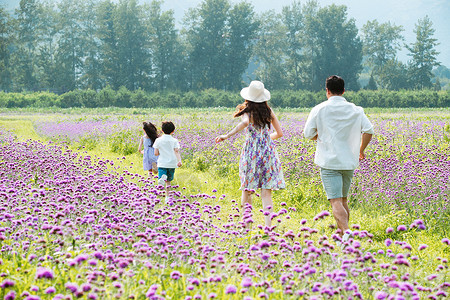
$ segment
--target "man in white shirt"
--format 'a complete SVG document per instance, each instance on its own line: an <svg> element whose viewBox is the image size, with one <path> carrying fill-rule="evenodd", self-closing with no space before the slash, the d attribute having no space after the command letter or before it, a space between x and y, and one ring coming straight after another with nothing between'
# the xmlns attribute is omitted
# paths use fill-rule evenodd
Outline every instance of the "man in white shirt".
<svg viewBox="0 0 450 300"><path fill-rule="evenodd" d="M168 203L169 197L169 188L172 181L174 177L175 170L177 167L181 167L182 163L179 149L180 147L178 140L172 137L175 130L175 125L171 122L162 122L162 130L164 134L156 139L153 145L154 151L155 156L158 156L157 167L158 165L158 178L159 176L158 184L166 186L166 203Z"/></svg>
<svg viewBox="0 0 450 300"><path fill-rule="evenodd" d="M333 214L343 240L347 240L351 234L348 226L350 213L347 201L347 197L354 171L359 166L359 160L366 158L364 152L374 133L373 126L364 113L362 108L349 102L342 96L345 90L344 81L341 77L334 75L327 78L326 83L326 92L328 100L321 103L312 109L306 122L303 133L305 138L317 140L317 144L314 161L321 169L321 176L323 185L332 208Z"/></svg>

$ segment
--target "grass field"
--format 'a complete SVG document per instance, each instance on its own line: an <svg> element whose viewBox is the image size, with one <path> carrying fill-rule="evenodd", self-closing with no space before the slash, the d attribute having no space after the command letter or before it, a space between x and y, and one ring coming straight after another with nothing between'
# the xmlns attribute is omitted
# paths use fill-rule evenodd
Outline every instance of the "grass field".
<svg viewBox="0 0 450 300"><path fill-rule="evenodd" d="M396 110L378 109L366 110L376 132L352 184L350 203L350 222L355 235L343 250L336 246L336 230L313 158L315 143L302 138L301 134L308 110L276 110L284 132L284 137L277 141L277 149L283 164L287 188L274 193L274 231L265 230L259 197L254 199L252 231L245 233L241 216L238 168L238 158L244 138L241 134L221 144L214 144L214 137L231 129L237 122L226 109L154 110L143 112L136 109L80 109L76 110L5 110L0 113L0 170L1 174L0 193L1 297L33 299L212 299L268 299L435 299L449 297L450 224L449 196L450 184L450 110ZM163 205L162 192L155 180L143 171L141 157L137 151L143 121L152 121L159 127L162 120L172 120L177 128L174 136L180 141L183 165L175 174L176 203L172 206Z"/></svg>

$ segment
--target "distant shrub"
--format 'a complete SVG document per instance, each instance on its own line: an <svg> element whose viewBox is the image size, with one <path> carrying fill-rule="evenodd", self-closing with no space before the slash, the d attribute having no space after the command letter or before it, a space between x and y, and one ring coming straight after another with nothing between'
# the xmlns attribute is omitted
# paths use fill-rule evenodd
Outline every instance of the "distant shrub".
<svg viewBox="0 0 450 300"><path fill-rule="evenodd" d="M184 93L176 92L147 92L143 90L130 91L125 87L121 87L117 92L108 86L98 92L90 89L84 90L75 90L59 95L47 92L31 93L8 93L0 92L0 107L6 108L39 107L59 107L63 108L80 107L122 107L151 108L164 107L168 108L189 107L234 107L244 101L237 92L209 89L198 92L189 91ZM433 90L402 90L398 91L378 90L361 90L357 92L349 91L344 93L344 97L349 101L357 105L364 107L395 108L417 108L422 107L429 108L450 107L450 90L437 91ZM310 108L326 100L326 96L324 91L319 92L284 90L271 91L270 105L274 107L287 108Z"/></svg>

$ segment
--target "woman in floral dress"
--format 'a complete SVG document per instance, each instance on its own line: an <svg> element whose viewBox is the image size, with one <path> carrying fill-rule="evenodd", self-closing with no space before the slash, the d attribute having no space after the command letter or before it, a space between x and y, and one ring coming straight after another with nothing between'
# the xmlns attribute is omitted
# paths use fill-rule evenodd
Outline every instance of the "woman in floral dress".
<svg viewBox="0 0 450 300"><path fill-rule="evenodd" d="M231 131L227 134L216 137L216 143L220 142L247 128L247 136L241 153L239 167L239 173L241 182L242 198L242 205L251 204L251 194L257 189L261 189L261 195L264 212L265 224L267 227L271 227L271 215L273 210L272 195L272 190L276 190L285 188L285 184L281 164L273 140L277 139L283 136L282 130L279 121L269 106L267 102L270 98L270 92L264 88L263 82L258 81L252 81L249 86L241 90L241 95L246 101L237 107L234 117L241 117L241 122ZM274 132L270 134L270 128L272 124Z"/></svg>

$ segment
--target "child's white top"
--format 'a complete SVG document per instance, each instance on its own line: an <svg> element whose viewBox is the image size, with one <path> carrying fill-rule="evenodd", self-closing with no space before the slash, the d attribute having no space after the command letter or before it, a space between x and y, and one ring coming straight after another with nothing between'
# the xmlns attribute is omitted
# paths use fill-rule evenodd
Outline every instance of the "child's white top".
<svg viewBox="0 0 450 300"><path fill-rule="evenodd" d="M162 136L156 139L153 145L153 149L158 149L159 153L158 162L157 161L158 168L177 168L177 162L178 164L177 158L175 154L174 149L179 149L180 147L178 140L167 134L163 134Z"/></svg>

